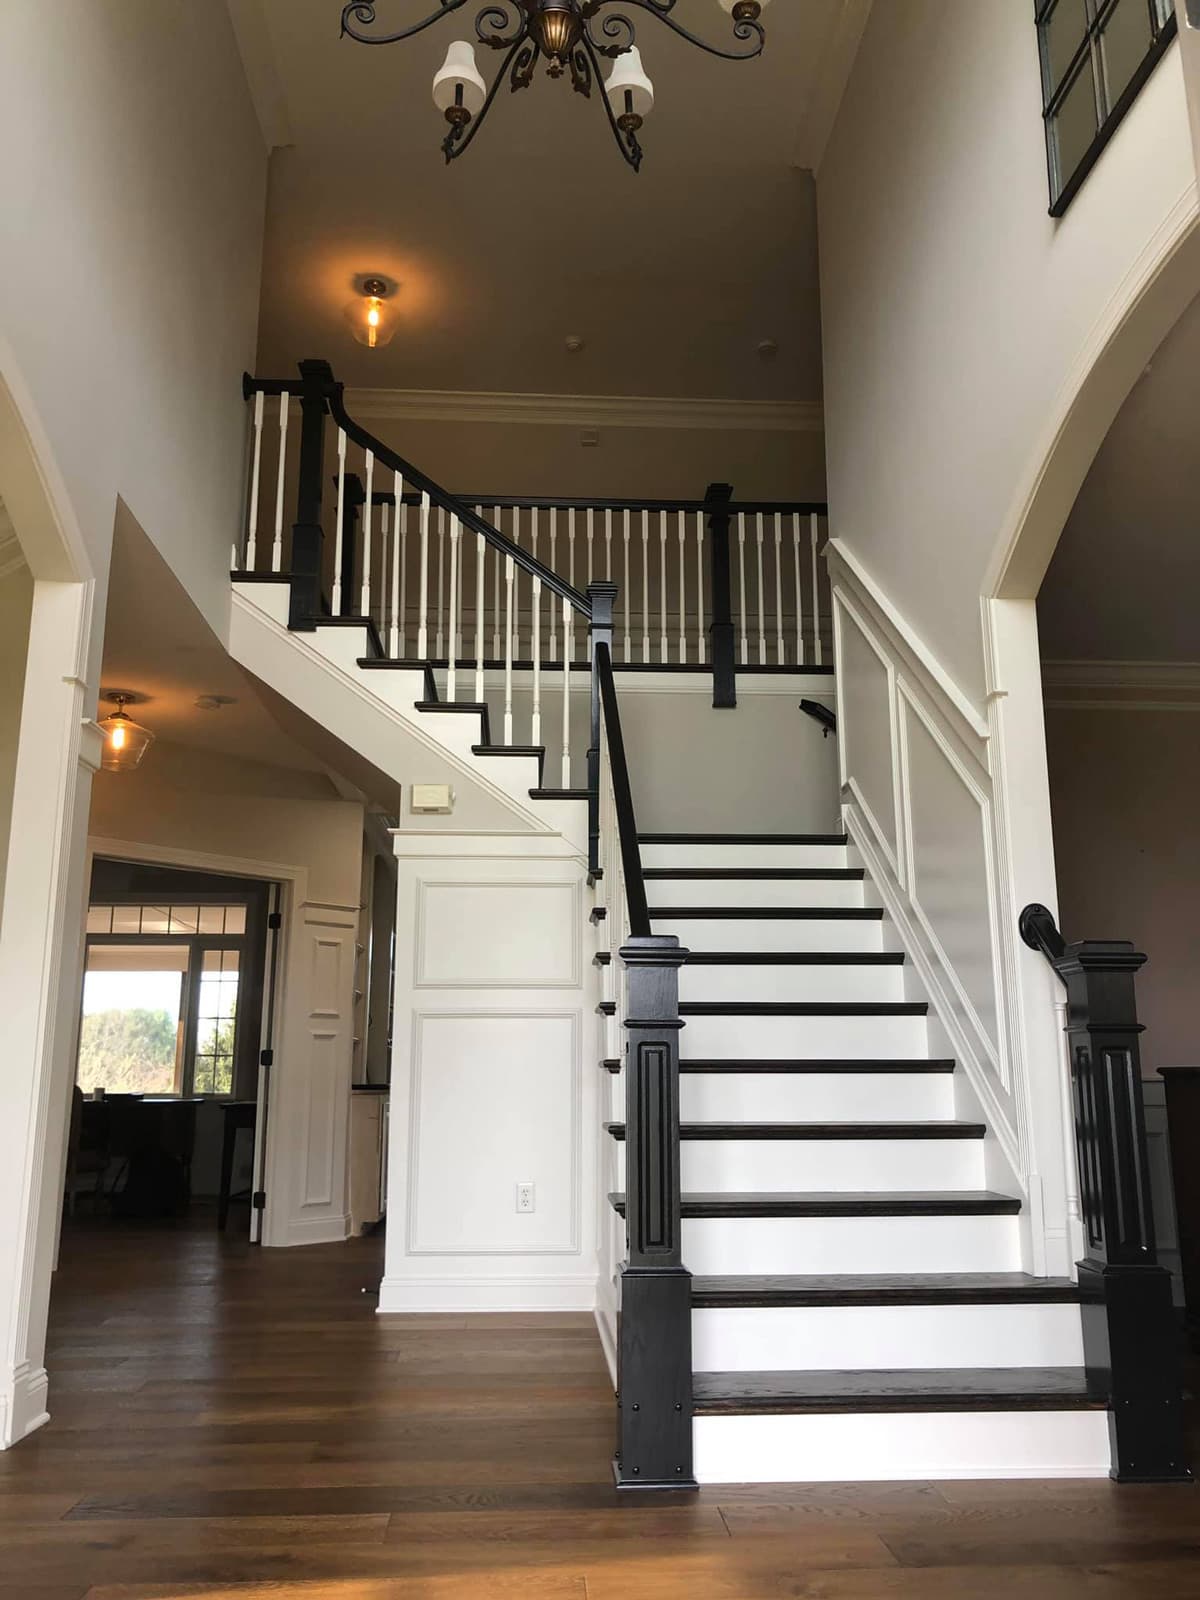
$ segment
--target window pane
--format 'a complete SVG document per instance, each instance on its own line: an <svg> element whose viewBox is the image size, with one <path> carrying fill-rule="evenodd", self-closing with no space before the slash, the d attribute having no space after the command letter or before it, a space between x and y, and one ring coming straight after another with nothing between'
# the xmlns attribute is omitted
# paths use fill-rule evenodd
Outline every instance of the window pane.
<svg viewBox="0 0 1200 1600"><path fill-rule="evenodd" d="M220 934L224 932L224 906L201 906L199 910L199 932L210 934Z"/></svg>
<svg viewBox="0 0 1200 1600"><path fill-rule="evenodd" d="M107 934L111 931L112 915L112 906L91 906L88 911L87 922L87 933L92 934Z"/></svg>
<svg viewBox="0 0 1200 1600"><path fill-rule="evenodd" d="M1115 104L1145 57L1153 42L1149 10L1146 0L1117 0L1117 4L1109 15L1102 36L1102 43L1109 108Z"/></svg>
<svg viewBox="0 0 1200 1600"><path fill-rule="evenodd" d="M224 930L225 934L240 936L245 933L246 925L246 906L232 905L225 908L225 926Z"/></svg>
<svg viewBox="0 0 1200 1600"><path fill-rule="evenodd" d="M194 906L187 906L173 905L171 909L171 932L175 934L193 934L197 931L198 921L198 908Z"/></svg>
<svg viewBox="0 0 1200 1600"><path fill-rule="evenodd" d="M129 933L136 934L140 932L141 906L118 906L113 909L112 929L113 933Z"/></svg>
<svg viewBox="0 0 1200 1600"><path fill-rule="evenodd" d="M147 906L142 907L141 924L141 933L146 934L167 934L170 929L170 908L166 906Z"/></svg>
<svg viewBox="0 0 1200 1600"><path fill-rule="evenodd" d="M1042 26L1043 52L1049 71L1051 93L1059 86L1085 36L1087 24L1084 0L1058 0L1053 11Z"/></svg>
<svg viewBox="0 0 1200 1600"><path fill-rule="evenodd" d="M177 1092L184 971L166 965L177 953L157 947L103 947L93 947L84 981L83 1008L76 1082L87 1094L99 1087L113 1093L168 1094Z"/></svg>
<svg viewBox="0 0 1200 1600"><path fill-rule="evenodd" d="M1086 61L1070 86L1053 121L1057 152L1058 187L1062 188L1068 182L1096 136L1097 126L1093 77L1090 63Z"/></svg>

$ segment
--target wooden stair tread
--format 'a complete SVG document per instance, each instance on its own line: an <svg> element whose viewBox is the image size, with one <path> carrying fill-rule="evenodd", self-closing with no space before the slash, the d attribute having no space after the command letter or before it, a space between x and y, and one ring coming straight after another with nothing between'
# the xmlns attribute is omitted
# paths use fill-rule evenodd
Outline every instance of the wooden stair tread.
<svg viewBox="0 0 1200 1600"><path fill-rule="evenodd" d="M820 1217L1016 1215L1021 1211L1020 1199L990 1191L913 1191L829 1191L692 1193L682 1195L682 1217L689 1218L748 1217ZM609 1201L620 1215L625 1215L625 1195L621 1191L609 1194Z"/></svg>
<svg viewBox="0 0 1200 1600"><path fill-rule="evenodd" d="M808 921L831 920L883 921L883 909L874 907L824 907L685 906L681 907L653 907L649 909L650 919L693 920L797 920Z"/></svg>
<svg viewBox="0 0 1200 1600"><path fill-rule="evenodd" d="M542 800L587 800L591 797L587 788L532 788L529 792L531 798Z"/></svg>
<svg viewBox="0 0 1200 1600"><path fill-rule="evenodd" d="M768 1073L825 1074L949 1074L954 1072L956 1063L953 1059L923 1059L887 1058L815 1059L780 1059L696 1060L680 1059L680 1072L701 1074ZM621 1071L622 1062L616 1058L607 1058L600 1064L609 1072Z"/></svg>
<svg viewBox="0 0 1200 1600"><path fill-rule="evenodd" d="M810 881L814 880L861 881L865 875L864 868L792 867L693 867L672 866L645 868L642 875L647 881L668 879L718 881Z"/></svg>
<svg viewBox="0 0 1200 1600"><path fill-rule="evenodd" d="M718 1275L694 1277L692 1287L692 1306L703 1308L740 1307L816 1307L830 1305L924 1305L1077 1303L1080 1297L1078 1284L1067 1278L1038 1278L1023 1272L1001 1273L801 1275Z"/></svg>
<svg viewBox="0 0 1200 1600"><path fill-rule="evenodd" d="M695 966L731 965L736 966L789 966L806 967L839 966L891 967L904 965L906 958L903 952L702 952L688 951L687 964Z"/></svg>
<svg viewBox="0 0 1200 1600"><path fill-rule="evenodd" d="M716 1001L712 1002L681 1002L678 1008L681 1016L810 1016L927 1016L928 1002L754 1002Z"/></svg>
<svg viewBox="0 0 1200 1600"><path fill-rule="evenodd" d="M846 834L780 834L712 833L639 833L639 843L654 845L708 845L741 844L753 846L790 845L807 846L844 846L849 842Z"/></svg>
<svg viewBox="0 0 1200 1600"><path fill-rule="evenodd" d="M893 1140L977 1140L986 1137L986 1124L964 1121L947 1120L943 1121L885 1122L721 1122L681 1123L680 1138L702 1141L735 1140L807 1140L811 1141L860 1140L884 1141ZM622 1141L626 1138L626 1124L622 1122L607 1122L605 1128L615 1140Z"/></svg>
<svg viewBox="0 0 1200 1600"><path fill-rule="evenodd" d="M823 1412L887 1412L1104 1409L1106 1397L1089 1392L1084 1368L1021 1368L776 1371L695 1373L692 1381L696 1415L793 1414Z"/></svg>

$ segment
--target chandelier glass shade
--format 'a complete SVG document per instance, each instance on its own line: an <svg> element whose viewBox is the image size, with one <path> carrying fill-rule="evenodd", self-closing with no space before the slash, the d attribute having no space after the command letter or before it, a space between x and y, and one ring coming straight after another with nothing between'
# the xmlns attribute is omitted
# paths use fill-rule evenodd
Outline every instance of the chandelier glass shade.
<svg viewBox="0 0 1200 1600"><path fill-rule="evenodd" d="M154 734L130 718L124 709L131 697L127 695L115 693L107 696L116 703L117 709L99 721L98 725L104 737L100 763L104 770L119 772L131 771L137 767L154 739Z"/></svg>
<svg viewBox="0 0 1200 1600"><path fill-rule="evenodd" d="M504 83L513 93L530 86L540 60L551 78L569 76L574 90L589 100L598 83L613 136L625 160L636 172L644 156L637 135L654 104L654 89L642 65L632 13L641 11L704 52L726 60L747 60L762 54L766 41L760 15L770 0L716 0L719 7L732 18L734 48L725 48L688 30L674 15L679 0L497 0L480 8L475 19L476 42L505 54L489 89L477 65L474 45L465 39L452 42L433 82L433 99L449 126L442 148L448 163L468 149ZM390 33L375 31L378 0L349 0L342 10L341 33L363 44L382 45L406 40L476 0L443 0L426 18ZM608 80L602 83L602 58L615 62Z"/></svg>

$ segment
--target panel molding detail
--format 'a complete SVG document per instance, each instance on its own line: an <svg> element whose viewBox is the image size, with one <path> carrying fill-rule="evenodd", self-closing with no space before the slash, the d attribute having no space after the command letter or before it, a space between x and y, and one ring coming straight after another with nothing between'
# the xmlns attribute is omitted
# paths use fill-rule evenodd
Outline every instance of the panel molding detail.
<svg viewBox="0 0 1200 1600"><path fill-rule="evenodd" d="M461 878L421 879L418 884L414 949L414 989L469 990L579 989L582 981L584 919L581 882L530 877L525 879ZM567 958L559 972L541 972L532 967L521 976L505 975L498 970L491 978L453 972L453 961L460 953L461 943L448 937L444 928L439 937L430 927L431 900L440 892L450 895L500 896L509 901L494 919L485 914L472 920L472 926L492 926L495 931L490 943L499 951L517 952L518 957L531 949L530 928L548 922ZM543 897L542 906L523 917L521 906L511 903L514 895L520 898ZM552 896L566 903L559 909L545 902Z"/></svg>

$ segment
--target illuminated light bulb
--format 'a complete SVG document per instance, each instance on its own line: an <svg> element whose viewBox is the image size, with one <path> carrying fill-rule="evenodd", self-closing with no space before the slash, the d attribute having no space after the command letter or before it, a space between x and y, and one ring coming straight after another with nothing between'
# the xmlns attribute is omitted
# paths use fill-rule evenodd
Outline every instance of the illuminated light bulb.
<svg viewBox="0 0 1200 1600"><path fill-rule="evenodd" d="M346 320L355 339L371 350L383 347L390 342L395 332L395 314L387 299L393 288L385 279L369 276L359 280L360 298L350 303L345 309Z"/></svg>
<svg viewBox="0 0 1200 1600"><path fill-rule="evenodd" d="M101 754L101 765L105 770L119 772L130 771L138 766L150 745L154 742L154 734L131 719L124 708L131 698L128 694L114 693L106 696L116 702L117 710L97 723L104 735L104 743Z"/></svg>
<svg viewBox="0 0 1200 1600"><path fill-rule="evenodd" d="M126 730L123 725L113 726L110 737L110 744L112 749L116 750L120 750L124 749L126 742Z"/></svg>

